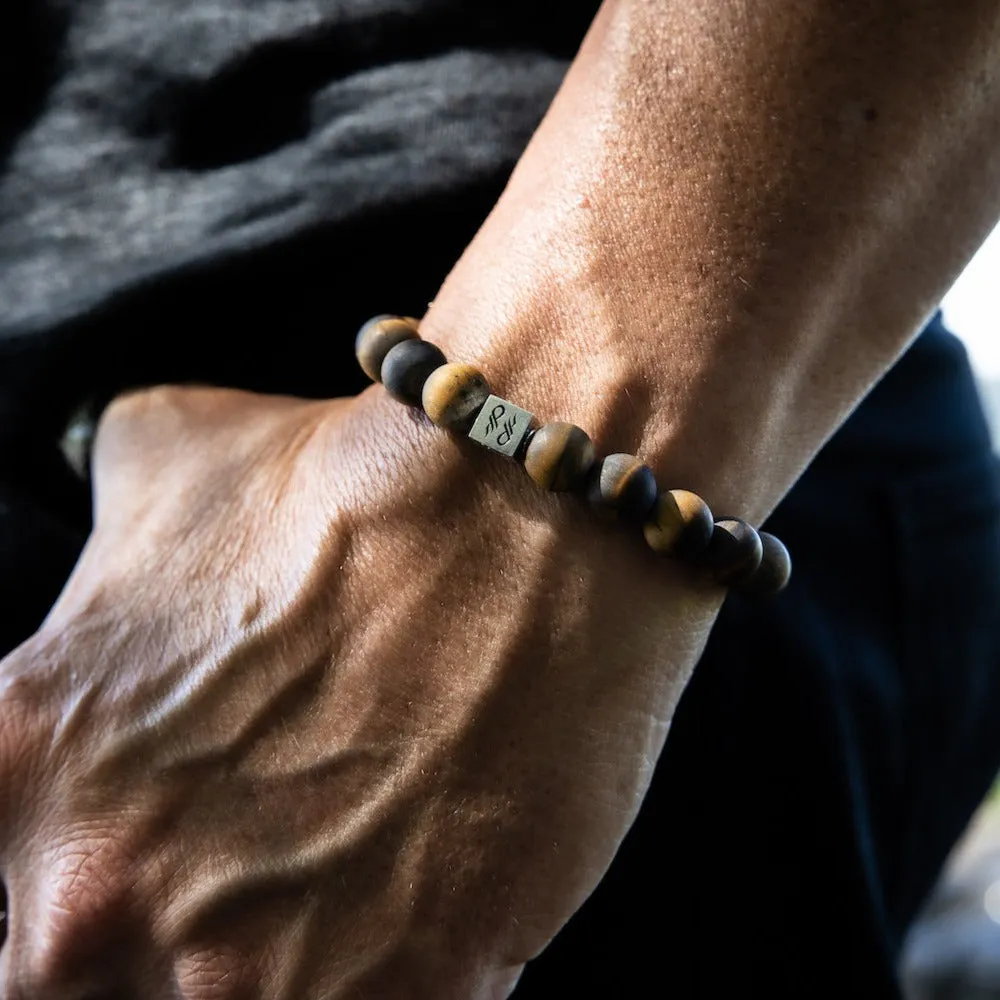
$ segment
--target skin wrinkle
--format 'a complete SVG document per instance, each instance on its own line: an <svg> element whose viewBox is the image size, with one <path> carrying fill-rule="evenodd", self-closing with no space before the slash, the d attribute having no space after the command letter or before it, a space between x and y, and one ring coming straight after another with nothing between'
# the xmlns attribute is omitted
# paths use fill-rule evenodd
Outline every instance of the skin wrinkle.
<svg viewBox="0 0 1000 1000"><path fill-rule="evenodd" d="M227 953L216 946L198 951L190 950L178 958L173 970L177 989L184 998L196 997L200 1000L226 1000L233 997L233 990L243 988L248 996L252 978L237 952Z"/></svg>

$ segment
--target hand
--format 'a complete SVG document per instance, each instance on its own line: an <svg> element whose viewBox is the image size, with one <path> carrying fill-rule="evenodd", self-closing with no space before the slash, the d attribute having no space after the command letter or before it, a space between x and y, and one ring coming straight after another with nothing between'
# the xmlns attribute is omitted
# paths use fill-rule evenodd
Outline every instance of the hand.
<svg viewBox="0 0 1000 1000"><path fill-rule="evenodd" d="M527 960L543 948L599 880L635 814L677 701L720 598L660 562L621 526L604 525L575 500L541 494L520 470L435 428L375 388L355 400L316 404L218 390L164 388L122 398L104 416L94 452L96 527L69 585L39 633L0 665L0 868L9 894L9 935L0 959L0 995L6 1000L64 1000L107 995L152 999L506 996Z"/></svg>
<svg viewBox="0 0 1000 1000"><path fill-rule="evenodd" d="M502 996L600 878L635 813L678 698L721 599L571 501L538 494L519 472L415 420L377 389L350 403L310 404L213 391L161 390L120 401L105 418L96 452L97 527L70 584L40 632L0 666L0 869L9 892L10 932L0 960L3 1000L81 1000L99 995L216 1000L274 998ZM895 357L995 219L1000 176L996 4L881 3L852 18L822 2L770 4L762 17L704 15L703 5L622 2L607 3L501 202L427 316L426 331L455 360L480 361L501 391L547 418L573 419L593 434L600 450L641 453L666 483L697 490L716 510L760 520Z"/></svg>

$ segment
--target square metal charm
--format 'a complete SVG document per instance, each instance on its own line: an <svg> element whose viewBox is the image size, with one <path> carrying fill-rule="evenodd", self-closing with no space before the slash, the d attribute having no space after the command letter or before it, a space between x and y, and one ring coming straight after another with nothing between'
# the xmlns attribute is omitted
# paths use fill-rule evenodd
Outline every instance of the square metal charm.
<svg viewBox="0 0 1000 1000"><path fill-rule="evenodd" d="M533 420L532 414L510 402L494 395L490 395L480 412L468 436L474 441L509 458L513 458L529 430Z"/></svg>

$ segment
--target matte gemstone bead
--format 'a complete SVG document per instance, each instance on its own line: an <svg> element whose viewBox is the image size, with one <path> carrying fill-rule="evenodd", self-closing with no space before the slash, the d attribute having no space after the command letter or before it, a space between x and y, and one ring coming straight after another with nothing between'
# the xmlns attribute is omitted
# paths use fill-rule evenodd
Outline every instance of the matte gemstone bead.
<svg viewBox="0 0 1000 1000"><path fill-rule="evenodd" d="M544 425L535 432L526 450L524 461L526 471L539 486L550 491L566 491L576 489L583 484L594 463L595 455L593 443L587 434L577 426L568 423L557 422Z"/></svg>
<svg viewBox="0 0 1000 1000"><path fill-rule="evenodd" d="M705 501L698 495L689 491L676 489L660 494L644 527L644 535L651 548L660 554L683 558L693 558L704 552L713 534L714 524L712 512Z"/></svg>
<svg viewBox="0 0 1000 1000"><path fill-rule="evenodd" d="M763 552L760 566L747 581L740 585L740 591L753 597L770 597L775 595L786 587L791 577L792 565L790 554L784 544L775 536L766 532L759 532Z"/></svg>
<svg viewBox="0 0 1000 1000"><path fill-rule="evenodd" d="M451 363L440 367L427 378L422 391L422 406L433 423L454 430L465 431L469 429L489 396L490 390L485 378L479 370L469 364Z"/></svg>
<svg viewBox="0 0 1000 1000"><path fill-rule="evenodd" d="M592 505L600 512L612 517L618 516L631 520L641 521L649 514L657 500L657 485L652 470L635 456L624 454L613 454L598 461L591 475L588 497Z"/></svg>
<svg viewBox="0 0 1000 1000"><path fill-rule="evenodd" d="M392 348L385 357L381 370L381 379L387 390L397 399L410 405L417 406L421 405L423 388L429 376L447 362L442 351L435 345L423 340L404 340Z"/></svg>
<svg viewBox="0 0 1000 1000"><path fill-rule="evenodd" d="M707 571L712 580L722 585L739 585L750 579L760 566L763 556L763 545L758 532L746 522L738 518L722 518L716 522L709 544L699 562Z"/></svg>
<svg viewBox="0 0 1000 1000"><path fill-rule="evenodd" d="M356 355L360 365L367 375L374 381L380 381L382 366L386 356L393 347L404 341L418 339L419 335L417 321L409 318L389 316L378 316L366 323L357 334L355 346Z"/></svg>

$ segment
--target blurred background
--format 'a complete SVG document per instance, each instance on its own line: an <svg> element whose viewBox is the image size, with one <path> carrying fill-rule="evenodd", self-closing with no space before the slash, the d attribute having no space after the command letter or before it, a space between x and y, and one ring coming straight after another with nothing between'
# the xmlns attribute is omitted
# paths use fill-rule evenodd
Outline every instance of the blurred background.
<svg viewBox="0 0 1000 1000"><path fill-rule="evenodd" d="M993 423L995 441L1000 427L1000 327L1000 226L997 226L945 299L943 305L945 318L949 326L965 343L981 381L984 398Z"/></svg>
<svg viewBox="0 0 1000 1000"><path fill-rule="evenodd" d="M903 974L908 1000L1000 1000L1000 782L981 807L961 842L957 845L936 890L919 921L909 934L903 954ZM991 422L995 446L1000 446L1000 229L998 225L943 302L946 323L965 343L979 379L981 394Z"/></svg>

